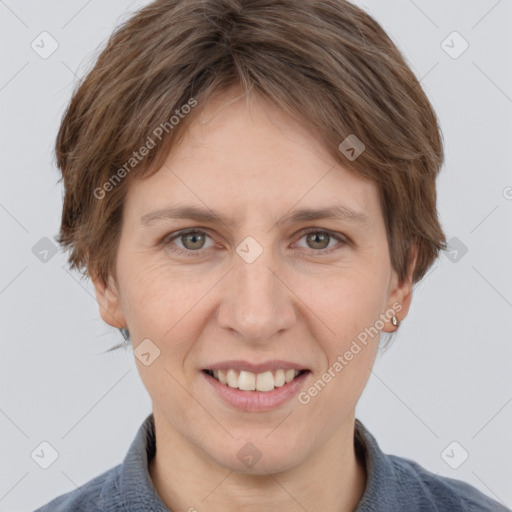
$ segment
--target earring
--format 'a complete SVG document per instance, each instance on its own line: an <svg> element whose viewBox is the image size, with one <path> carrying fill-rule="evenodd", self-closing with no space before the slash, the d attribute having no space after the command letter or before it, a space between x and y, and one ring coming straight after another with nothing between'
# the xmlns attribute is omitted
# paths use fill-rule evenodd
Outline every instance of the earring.
<svg viewBox="0 0 512 512"><path fill-rule="evenodd" d="M398 327L400 325L400 321L395 317L397 316L393 316L392 320L392 324L394 327Z"/></svg>

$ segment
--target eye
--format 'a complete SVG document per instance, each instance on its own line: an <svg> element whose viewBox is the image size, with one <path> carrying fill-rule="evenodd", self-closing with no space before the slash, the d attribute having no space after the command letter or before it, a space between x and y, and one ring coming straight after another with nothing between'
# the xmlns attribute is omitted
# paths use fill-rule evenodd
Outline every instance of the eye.
<svg viewBox="0 0 512 512"><path fill-rule="evenodd" d="M171 251L189 256L200 256L203 251L215 246L215 244L211 238L205 231L196 228L168 234L161 242ZM316 228L312 228L303 233L299 240L306 239L306 247L298 245L296 246L308 249L312 249L314 253L319 254L329 253L340 248L350 242L342 235L334 233L328 230L323 230ZM211 243L208 247L206 243L207 239L211 239Z"/></svg>
<svg viewBox="0 0 512 512"><path fill-rule="evenodd" d="M339 235L327 230L321 230L314 228L309 230L302 235L301 239L305 238L309 248L314 249L314 252L322 254L325 252L330 252L336 249L336 245L329 247L330 243L335 241L342 245L346 245L348 243L346 239L340 235Z"/></svg>
<svg viewBox="0 0 512 512"><path fill-rule="evenodd" d="M181 252L198 252L202 249L206 249L205 244L207 238L211 238L203 231L195 229L194 230L182 231L176 234L167 236L163 242L165 245L170 247L172 251ZM181 246L177 245L177 241L183 245ZM172 247L176 244L178 248Z"/></svg>

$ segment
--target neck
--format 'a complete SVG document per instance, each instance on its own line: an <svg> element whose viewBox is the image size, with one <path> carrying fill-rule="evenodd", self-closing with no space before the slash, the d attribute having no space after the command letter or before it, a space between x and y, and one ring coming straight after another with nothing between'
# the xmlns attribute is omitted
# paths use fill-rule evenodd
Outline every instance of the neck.
<svg viewBox="0 0 512 512"><path fill-rule="evenodd" d="M364 493L366 482L365 464L357 459L354 446L354 418L344 424L319 450L296 466L274 474L266 473L261 475L238 473L218 464L199 448L190 444L163 418L154 414L157 452L149 464L149 471L154 487L162 500L170 510L222 512L240 511L253 512L264 510L270 512L314 512L328 510L339 512L353 512Z"/></svg>

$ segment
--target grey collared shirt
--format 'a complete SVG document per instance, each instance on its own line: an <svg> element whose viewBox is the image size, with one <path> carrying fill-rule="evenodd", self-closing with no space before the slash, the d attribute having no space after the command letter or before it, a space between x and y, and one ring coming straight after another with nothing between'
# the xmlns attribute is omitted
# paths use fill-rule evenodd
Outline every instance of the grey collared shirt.
<svg viewBox="0 0 512 512"><path fill-rule="evenodd" d="M461 481L435 475L411 460L383 453L374 438L359 420L356 420L355 443L357 454L364 459L366 467L367 483L363 496L354 512L506 512L510 510L483 494L475 488ZM128 451L123 463L103 473L75 490L56 498L34 512L170 512L157 493L152 483L148 469L149 462L155 454L156 449L153 417L151 413L140 427ZM197 510L208 510L204 505L196 505ZM195 503L191 503L192 511Z"/></svg>

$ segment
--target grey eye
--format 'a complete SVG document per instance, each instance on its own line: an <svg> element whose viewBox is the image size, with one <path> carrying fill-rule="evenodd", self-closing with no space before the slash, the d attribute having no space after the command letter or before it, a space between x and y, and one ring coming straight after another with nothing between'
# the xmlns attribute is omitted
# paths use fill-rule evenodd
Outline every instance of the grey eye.
<svg viewBox="0 0 512 512"><path fill-rule="evenodd" d="M324 249L328 247L331 237L332 236L327 233L322 232L318 231L320 232L315 232L309 233L305 235L308 244L311 248L318 249Z"/></svg>
<svg viewBox="0 0 512 512"><path fill-rule="evenodd" d="M194 232L192 233L188 233L180 235L177 239L181 241L185 249L192 250L196 250L201 249L204 247L207 235L203 233L199 232Z"/></svg>

